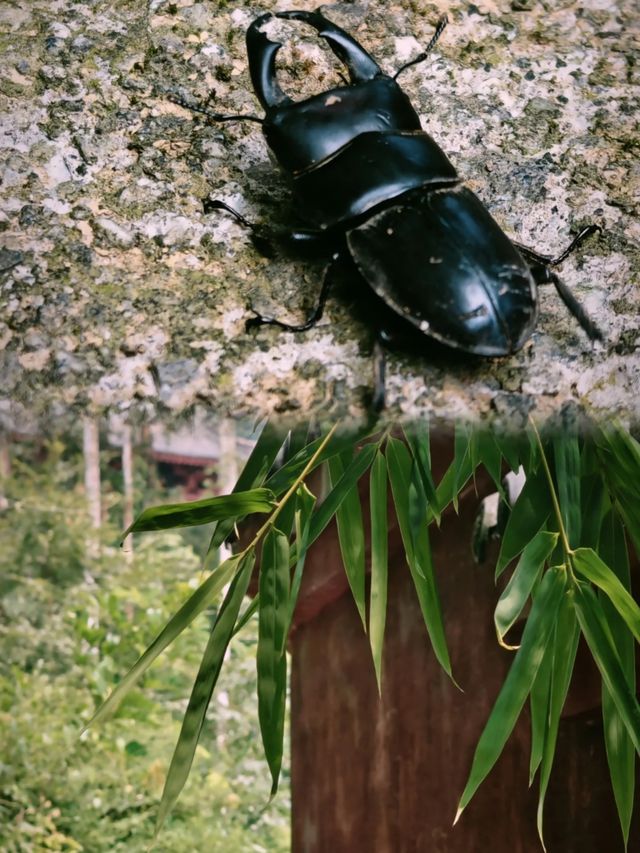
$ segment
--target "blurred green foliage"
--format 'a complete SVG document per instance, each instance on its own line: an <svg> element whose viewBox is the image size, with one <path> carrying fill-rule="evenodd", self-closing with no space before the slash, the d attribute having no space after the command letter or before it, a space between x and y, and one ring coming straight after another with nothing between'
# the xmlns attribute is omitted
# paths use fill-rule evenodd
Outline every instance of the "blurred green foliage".
<svg viewBox="0 0 640 853"><path fill-rule="evenodd" d="M134 556L128 561L116 546L121 528L117 475L102 483L109 521L97 532L90 528L82 486L82 456L77 448L54 442L44 448L24 444L12 446L12 474L0 489L0 849L9 853L40 851L145 851L153 837L158 803L190 689L215 613L213 608L171 646L123 703L113 719L79 735L98 706L199 581L201 561L190 542L177 532L138 538ZM284 775L279 796L266 810L270 783L261 745L257 715L255 664L258 620L252 620L230 646L228 662L210 710L187 786L154 849L163 853L203 851L283 851L289 849L288 774ZM137 458L136 482L146 503L172 497L159 489L156 474Z"/></svg>

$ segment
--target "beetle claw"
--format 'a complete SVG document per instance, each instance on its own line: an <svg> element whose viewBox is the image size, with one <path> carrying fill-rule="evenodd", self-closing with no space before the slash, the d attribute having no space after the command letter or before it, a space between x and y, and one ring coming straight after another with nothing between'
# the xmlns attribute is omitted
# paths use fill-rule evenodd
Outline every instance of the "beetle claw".
<svg viewBox="0 0 640 853"><path fill-rule="evenodd" d="M344 30L326 18L318 11L293 10L276 13L276 17L283 19L302 21L315 29L321 38L326 40L330 48L339 59L348 69L352 83L368 81L382 74L382 70L377 63L365 49L350 35Z"/></svg>
<svg viewBox="0 0 640 853"><path fill-rule="evenodd" d="M246 38L250 75L255 92L261 104L266 111L277 106L290 102L291 100L281 89L276 78L276 55L282 45L278 42L272 42L261 29L273 16L270 12L256 19L248 28Z"/></svg>

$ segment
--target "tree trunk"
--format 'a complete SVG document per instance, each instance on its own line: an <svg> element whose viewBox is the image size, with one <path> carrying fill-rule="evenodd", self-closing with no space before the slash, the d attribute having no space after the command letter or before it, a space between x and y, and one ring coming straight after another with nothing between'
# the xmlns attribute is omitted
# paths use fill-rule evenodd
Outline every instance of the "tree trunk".
<svg viewBox="0 0 640 853"><path fill-rule="evenodd" d="M479 498L472 486L461 499L459 515L446 513L440 530L433 527L431 541L453 670L463 692L445 675L434 657L419 609L393 511L390 507L388 615L384 649L382 697L378 697L370 649L344 577L335 527L330 527L309 554L292 643L292 780L294 853L355 853L411 853L541 853L536 827L537 783L528 788L530 740L528 712L523 713L498 762L456 825L452 824L478 740L514 656L497 644L492 615L498 598L491 559L479 567L472 560L470 544ZM579 654L572 687L561 728L545 813L545 837L548 853L599 853L623 850L603 745L599 679L588 654ZM640 834L635 820L629 850L640 850ZM477 485L480 496L495 489L479 475Z"/></svg>
<svg viewBox="0 0 640 853"><path fill-rule="evenodd" d="M93 528L99 528L101 524L101 504L99 450L99 424L97 419L86 417L83 422L83 447L85 468L84 479L89 514Z"/></svg>
<svg viewBox="0 0 640 853"><path fill-rule="evenodd" d="M122 428L122 460L123 488L124 494L123 521L124 529L128 529L133 522L134 518L134 498L133 465L132 430L129 424L125 424ZM123 550L129 560L133 554L133 537L130 533L123 542Z"/></svg>

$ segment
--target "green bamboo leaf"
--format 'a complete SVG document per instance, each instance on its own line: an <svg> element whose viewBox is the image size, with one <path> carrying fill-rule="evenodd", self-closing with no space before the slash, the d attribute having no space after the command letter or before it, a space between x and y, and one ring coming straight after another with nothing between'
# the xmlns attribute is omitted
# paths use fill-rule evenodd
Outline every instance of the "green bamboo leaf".
<svg viewBox="0 0 640 853"><path fill-rule="evenodd" d="M576 610L581 629L598 668L634 746L636 751L640 751L640 709L635 694L626 678L601 605L590 586L578 581L576 592Z"/></svg>
<svg viewBox="0 0 640 853"><path fill-rule="evenodd" d="M616 707L615 702L609 690L603 684L602 695L603 722L605 737L605 743L607 758L617 811L624 842L625 852L628 848L630 828L634 807L635 777L635 751L623 721Z"/></svg>
<svg viewBox="0 0 640 853"><path fill-rule="evenodd" d="M122 541L131 533L162 530L201 525L222 519L236 519L251 513L268 513L275 507L275 496L270 490L263 488L184 503L159 505L145 509L123 534Z"/></svg>
<svg viewBox="0 0 640 853"><path fill-rule="evenodd" d="M262 486L276 458L285 438L285 433L267 421L245 464L232 491L232 494L248 491ZM219 521L212 535L208 552L212 552L219 548L231 533L236 519L229 518Z"/></svg>
<svg viewBox="0 0 640 853"><path fill-rule="evenodd" d="M573 553L573 559L576 570L584 577L601 589L607 596L628 627L632 632L638 642L640 642L640 608L620 580L614 573L592 549L580 548Z"/></svg>
<svg viewBox="0 0 640 853"><path fill-rule="evenodd" d="M625 728L612 696L604 683L602 695L603 719L606 750L613 790L625 846L627 848L634 804L635 782L635 753L632 742ZM610 510L603 522L599 546L600 555L604 562L610 566L626 590L630 590L630 570L624 529L615 512ZM606 595L601 594L601 602L606 620L619 656L625 677L631 689L635 693L636 682L634 637Z"/></svg>
<svg viewBox="0 0 640 853"><path fill-rule="evenodd" d="M242 630L255 614L259 608L260 600L259 594L256 594L244 611L239 617L234 627L233 636L241 632Z"/></svg>
<svg viewBox="0 0 640 853"><path fill-rule="evenodd" d="M583 477L581 487L581 531L580 544L585 547L597 548L604 516L608 506L607 491L601 473L589 474Z"/></svg>
<svg viewBox="0 0 640 853"><path fill-rule="evenodd" d="M313 441L296 454L268 479L266 484L278 497L289 489L317 451L324 438L322 437ZM350 429L335 433L314 463L312 471L336 454L350 450L374 431L374 426L366 425L360 429L356 430Z"/></svg>
<svg viewBox="0 0 640 853"><path fill-rule="evenodd" d="M337 483L333 487L312 516L309 534L309 546L319 537L334 516L344 500L360 478L364 475L371 465L377 451L377 444L371 443L363 446L356 454Z"/></svg>
<svg viewBox="0 0 640 853"><path fill-rule="evenodd" d="M155 834L157 836L166 818L176 801L188 777L213 691L218 679L227 647L232 635L242 601L247 589L256 555L252 552L242 558L236 575L229 588L211 631L183 720L180 734L174 752L165 783L158 813Z"/></svg>
<svg viewBox="0 0 640 853"><path fill-rule="evenodd" d="M428 421L413 424L409 427L402 427L408 445L416 463L428 504L438 525L440 524L440 514L437 494L431 468L430 438Z"/></svg>
<svg viewBox="0 0 640 853"><path fill-rule="evenodd" d="M525 484L520 494L512 507L503 536L496 567L496 580L511 561L520 554L529 541L530 542L545 523L551 512L551 502L548 491L548 485L543 470L527 477Z"/></svg>
<svg viewBox="0 0 640 853"><path fill-rule="evenodd" d="M560 604L566 585L566 572L556 569L549 569L543 578L524 630L521 644L478 743L468 781L461 797L454 823L456 823L481 783L490 771L499 757L529 694L544 656L545 650L551 636Z"/></svg>
<svg viewBox="0 0 640 853"><path fill-rule="evenodd" d="M546 723L540 773L539 796L537 814L537 827L541 842L544 848L543 825L544 804L553 763L561 714L569 688L574 667L580 633L575 612L573 591L569 589L563 596L558 613L553 638L550 644L552 657L548 715Z"/></svg>
<svg viewBox="0 0 640 853"><path fill-rule="evenodd" d="M452 502L455 512L458 513L458 500L459 494L468 479L466 472L469 471L469 475L474 474L477 461L474 457L475 451L474 433L470 425L464 422L456 422L454 430L454 438L453 483Z"/></svg>
<svg viewBox="0 0 640 853"><path fill-rule="evenodd" d="M296 548L295 567L291 585L288 616L285 639L289 632L292 623L299 594L307 551L310 543L310 528L313 510L316 504L316 499L303 482L298 490L296 497L295 528L296 538Z"/></svg>
<svg viewBox="0 0 640 853"><path fill-rule="evenodd" d="M414 475L411 456L406 446L397 439L389 438L387 445L387 464L395 508L408 563L427 630L437 659L447 674L452 678L451 667L431 558L426 513L426 499L421 489L418 477Z"/></svg>
<svg viewBox="0 0 640 853"><path fill-rule="evenodd" d="M345 496L336 512L336 517L341 554L349 585L365 631L366 632L365 579L365 540L361 506L357 481ZM351 460L347 454L344 453L333 457L328 461L331 484L334 488L339 481Z"/></svg>
<svg viewBox="0 0 640 853"><path fill-rule="evenodd" d="M458 447L458 457L454 459L440 481L436 489L436 504L429 507L428 516L429 521L433 520L437 514L442 514L449 505L457 502L460 491L464 488L474 472L469 444L464 445L461 438Z"/></svg>
<svg viewBox="0 0 640 853"><path fill-rule="evenodd" d="M480 429L477 434L477 445L478 459L482 463L494 482L499 493L503 495L502 474L502 454L500 448L496 442L494 432L489 429Z"/></svg>
<svg viewBox="0 0 640 853"><path fill-rule="evenodd" d="M580 450L577 435L564 432L554 436L553 441L555 468L555 476L561 513L568 540L571 547L575 547L580 542L581 526L581 504L580 481L581 465Z"/></svg>
<svg viewBox="0 0 640 853"><path fill-rule="evenodd" d="M257 684L259 717L263 746L272 777L271 797L277 792L279 776L282 762L286 695L286 640L285 633L288 621L290 585L288 536L273 527L266 535L262 550L259 586L260 603L259 616L259 630L257 654Z"/></svg>
<svg viewBox="0 0 640 853"><path fill-rule="evenodd" d="M523 454L522 464L525 471L532 473L537 471L542 460L541 449L538 443L538 438L535 431L528 427L524 432L523 442L525 439L527 444L527 449Z"/></svg>
<svg viewBox="0 0 640 853"><path fill-rule="evenodd" d="M305 446L308 433L308 424L303 421L292 430L286 443L285 443L283 464L285 464L291 459L295 457ZM289 535L293 530L296 507L296 500L289 500L283 508L278 517L278 528Z"/></svg>
<svg viewBox="0 0 640 853"><path fill-rule="evenodd" d="M554 656L554 644L549 642L545 651L544 657L533 684L529 698L531 722L531 748L529 774L529 786L531 786L543 756L549 709L549 703Z"/></svg>
<svg viewBox="0 0 640 853"><path fill-rule="evenodd" d="M634 544L636 552L640 554L640 444L625 430L619 425L614 423L602 428L594 434L603 473L615 500L617 509Z"/></svg>
<svg viewBox="0 0 640 853"><path fill-rule="evenodd" d="M387 476L386 460L382 453L378 452L372 465L370 491L371 539L371 576L369 622L369 635L379 694L381 694L382 672L382 656L387 604L388 558Z"/></svg>
<svg viewBox="0 0 640 853"><path fill-rule="evenodd" d="M559 533L550 532L541 529L524 549L510 580L500 597L494 613L494 620L499 644L506 648L513 649L517 647L507 645L503 640L506 634L516 621L523 609L541 572L545 562L553 550L557 542Z"/></svg>
<svg viewBox="0 0 640 853"><path fill-rule="evenodd" d="M169 621L147 649L119 683L88 723L86 728L115 711L120 703L138 680L161 653L190 625L192 621L210 605L221 591L232 579L238 571L239 556L234 555L219 566L195 591Z"/></svg>
<svg viewBox="0 0 640 853"><path fill-rule="evenodd" d="M509 467L512 472L517 472L523 461L523 457L528 454L528 449L523 446L527 443L523 436L510 430L509 432L505 433L493 428L491 432L494 440L500 451L501 455L506 461Z"/></svg>

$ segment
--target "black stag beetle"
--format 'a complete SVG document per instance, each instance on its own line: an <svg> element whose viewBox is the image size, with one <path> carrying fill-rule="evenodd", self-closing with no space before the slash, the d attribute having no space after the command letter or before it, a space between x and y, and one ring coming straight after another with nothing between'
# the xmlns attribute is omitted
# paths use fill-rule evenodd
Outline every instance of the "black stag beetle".
<svg viewBox="0 0 640 853"><path fill-rule="evenodd" d="M270 40L263 30L274 15L265 13L249 26L246 37L251 80L266 115L222 115L181 103L218 121L250 120L260 122L267 143L291 182L297 208L306 227L290 232L255 227L222 201L206 201L205 210L225 209L252 232L257 246L269 239L290 248L312 249L330 258L317 305L304 324L293 325L256 313L246 326L275 325L289 331L306 331L321 318L335 267L341 259L351 259L369 289L365 303L383 303L378 339L388 343L418 335L425 344L425 336L469 354L492 357L505 356L518 351L532 334L538 314L537 285L551 283L590 339L602 339L601 333L554 270L586 237L601 229L593 225L584 228L562 254L552 258L513 242L507 237L477 197L463 183L445 153L421 127L419 117L396 80L401 72L427 58L448 21L442 17L426 50L389 77L356 40L317 11L286 11L275 13L276 18L305 22L316 30L349 71L349 83L297 102L288 97L277 84L275 60L281 44ZM374 408L384 406L384 356L377 342Z"/></svg>

